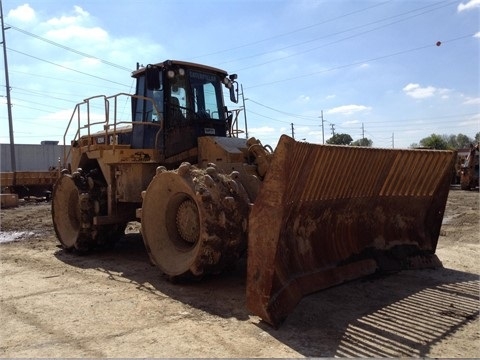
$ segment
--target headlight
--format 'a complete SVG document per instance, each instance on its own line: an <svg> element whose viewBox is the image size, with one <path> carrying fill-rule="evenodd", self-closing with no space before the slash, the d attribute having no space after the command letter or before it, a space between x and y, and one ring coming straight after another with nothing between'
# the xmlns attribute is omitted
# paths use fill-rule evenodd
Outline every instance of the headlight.
<svg viewBox="0 0 480 360"><path fill-rule="evenodd" d="M169 70L167 73L168 78L174 78L175 74L176 73L172 70Z"/></svg>

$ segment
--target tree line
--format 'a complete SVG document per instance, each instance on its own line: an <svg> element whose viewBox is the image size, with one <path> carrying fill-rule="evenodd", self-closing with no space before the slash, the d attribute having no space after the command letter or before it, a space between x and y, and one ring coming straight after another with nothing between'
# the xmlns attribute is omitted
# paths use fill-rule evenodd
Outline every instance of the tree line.
<svg viewBox="0 0 480 360"><path fill-rule="evenodd" d="M448 135L431 134L431 135L420 140L419 143L412 143L409 147L414 148L421 147L440 150L455 149L462 149L469 148L471 144L479 143L480 139L480 132L477 132L474 138L473 138L461 133L456 135L452 134ZM334 134L330 139L326 140L327 144L343 145L372 147L373 141L367 138L363 138L359 140L353 141L352 137L348 134Z"/></svg>
<svg viewBox="0 0 480 360"><path fill-rule="evenodd" d="M464 149L469 148L471 144L479 143L480 139L480 132L477 132L474 138L471 138L466 135L462 134L454 135L444 135L432 134L429 136L420 140L418 145L414 143L409 147L419 147L419 146L433 149L444 150Z"/></svg>

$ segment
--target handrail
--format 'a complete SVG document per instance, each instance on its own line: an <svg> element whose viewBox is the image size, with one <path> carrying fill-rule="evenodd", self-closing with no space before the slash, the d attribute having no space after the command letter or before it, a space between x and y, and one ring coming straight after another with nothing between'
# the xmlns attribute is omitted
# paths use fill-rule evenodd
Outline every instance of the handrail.
<svg viewBox="0 0 480 360"><path fill-rule="evenodd" d="M91 133L90 131L92 126L101 124L106 123L108 124L108 113L107 106L108 108L107 101L107 97L104 95L98 95L87 98L83 101L86 102L87 106L87 124L86 126L87 130L87 134L89 141L87 145L88 150L90 150L91 142ZM90 101L98 98L103 98L104 100L105 121L104 121L93 123L90 122Z"/></svg>
<svg viewBox="0 0 480 360"><path fill-rule="evenodd" d="M235 109L231 112L236 114L230 126L230 129L228 129L231 137L236 137L236 138L240 137L238 135L242 133L244 133L244 131L238 128L238 119L239 113L243 110L241 109Z"/></svg>
<svg viewBox="0 0 480 360"><path fill-rule="evenodd" d="M125 93L119 93L105 98L109 105L110 103L110 99L114 99L114 107L113 112L114 116L113 123L113 139L116 139L117 129L117 124L126 124L147 125L158 127L160 128L155 137L155 148L158 148L158 137L160 133L163 129L164 122L163 115L158 123L154 122L124 121L117 121L117 114L118 98L121 96L127 96L131 98L134 98L151 102L153 107L157 114L162 114L159 110L155 102L152 98L147 97L140 95L131 94ZM107 123L106 130L107 134L111 124ZM115 151L116 143L115 141L113 144L113 151Z"/></svg>
<svg viewBox="0 0 480 360"><path fill-rule="evenodd" d="M83 101L82 103L80 103L76 104L69 121L63 137L63 146L64 144L63 153L63 168L66 168L67 159L70 157L71 151L71 147L70 145L68 153L67 155L66 146L66 137L70 128L72 122L74 118L76 112L78 111L78 124L80 123L80 105L84 103ZM76 138L80 131L80 127L78 125L77 131L74 137L74 142Z"/></svg>
<svg viewBox="0 0 480 360"><path fill-rule="evenodd" d="M125 93L121 92L111 96L99 95L93 96L85 99L81 102L76 104L69 121L63 137L63 168L66 168L68 160L71 156L73 146L69 146L68 153L66 148L67 140L67 136L74 120L76 119L77 125L77 130L74 135L71 145L76 141L80 140L81 136L81 130L87 129L88 141L87 145L89 151L92 144L91 133L91 128L96 125L103 125L105 133L105 142L109 143L109 135L113 135L112 147L114 152L117 144L116 140L117 130L117 126L121 124L150 125L149 126L159 127L159 131L155 135L155 148L158 148L158 143L159 135L164 127L164 122L163 113L159 110L155 101L151 98L139 95ZM125 96L147 101L151 103L157 114L161 115L159 122L132 121L118 121L118 97ZM91 101L95 99L99 99L103 98L105 119L101 121L91 122ZM86 105L86 113L87 123L82 125L81 122L81 108ZM110 103L113 99L113 119L110 119ZM109 132L113 125L113 134Z"/></svg>

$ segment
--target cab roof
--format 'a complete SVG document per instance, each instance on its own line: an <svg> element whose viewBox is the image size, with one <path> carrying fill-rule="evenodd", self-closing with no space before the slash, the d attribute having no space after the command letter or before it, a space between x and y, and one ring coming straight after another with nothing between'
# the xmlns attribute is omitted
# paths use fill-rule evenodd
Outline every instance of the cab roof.
<svg viewBox="0 0 480 360"><path fill-rule="evenodd" d="M226 71L213 67L201 64L183 61L175 60L166 60L159 63L153 64L149 64L157 67L164 68L174 66L184 66L190 68L194 68L201 69L216 73L220 75L227 76L228 74ZM132 72L132 77L136 77L140 75L145 72L146 67L142 67Z"/></svg>

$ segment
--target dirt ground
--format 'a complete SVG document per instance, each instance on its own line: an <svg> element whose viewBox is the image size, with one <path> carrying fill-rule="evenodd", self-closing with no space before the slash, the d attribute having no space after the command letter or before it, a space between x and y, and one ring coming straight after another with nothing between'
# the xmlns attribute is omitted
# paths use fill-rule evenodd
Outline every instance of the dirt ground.
<svg viewBox="0 0 480 360"><path fill-rule="evenodd" d="M247 311L245 305L245 264L240 264L236 271L191 284L171 284L160 276L158 269L150 265L140 237L134 233L125 235L113 250L86 256L78 256L61 250L55 238L50 216L50 203L39 203L1 210L0 262L0 357L284 357L419 357L472 358L480 356L479 296L479 219L479 193L451 189L437 251L444 269L405 271L391 275L358 280L319 292L304 299L279 330L273 329Z"/></svg>

